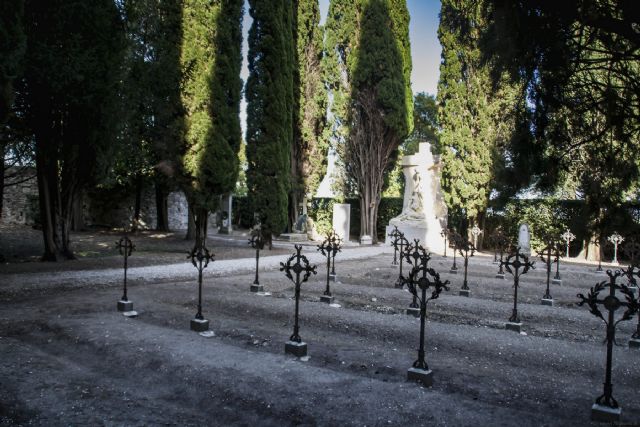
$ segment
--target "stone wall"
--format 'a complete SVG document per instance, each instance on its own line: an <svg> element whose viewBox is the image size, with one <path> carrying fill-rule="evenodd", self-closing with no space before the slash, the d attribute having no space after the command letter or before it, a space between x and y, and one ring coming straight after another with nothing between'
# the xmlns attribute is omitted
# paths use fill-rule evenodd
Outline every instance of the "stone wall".
<svg viewBox="0 0 640 427"><path fill-rule="evenodd" d="M16 185L10 185L4 188L2 215L0 219L0 223L4 224L19 225L34 225L38 211L38 196L37 183L35 175L35 169L28 168L5 184L11 184L11 182L19 182L28 177L26 181ZM9 169L6 173L11 175L12 171Z"/></svg>
<svg viewBox="0 0 640 427"><path fill-rule="evenodd" d="M132 215L135 204L135 195L124 193L119 194L113 192L105 193L93 191L83 197L83 218L86 226L121 227L128 223ZM34 176L21 184L5 187L2 214L0 223L7 225L25 225L32 226L39 222L39 211L37 181L35 177L35 170L29 169L24 172L24 177ZM169 193L168 200L168 209L169 229L174 230L183 230L187 228L188 222L188 205L184 193L179 191ZM148 186L143 190L141 208L141 220L146 227L152 229L156 227L155 192L153 186ZM215 226L215 214L208 219L211 226Z"/></svg>

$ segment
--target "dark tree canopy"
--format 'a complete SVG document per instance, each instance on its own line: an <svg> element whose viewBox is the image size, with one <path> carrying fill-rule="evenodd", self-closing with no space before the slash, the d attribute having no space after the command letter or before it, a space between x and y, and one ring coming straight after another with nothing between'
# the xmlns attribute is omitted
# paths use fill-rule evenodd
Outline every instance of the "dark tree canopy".
<svg viewBox="0 0 640 427"><path fill-rule="evenodd" d="M258 215L265 231L278 235L286 229L288 221L288 202L291 185L291 154L293 139L294 95L294 55L293 20L294 12L292 2L284 0L250 0L250 13L254 21L249 32L249 76L246 87L247 115L246 153L248 162L247 179L248 192L254 212Z"/></svg>

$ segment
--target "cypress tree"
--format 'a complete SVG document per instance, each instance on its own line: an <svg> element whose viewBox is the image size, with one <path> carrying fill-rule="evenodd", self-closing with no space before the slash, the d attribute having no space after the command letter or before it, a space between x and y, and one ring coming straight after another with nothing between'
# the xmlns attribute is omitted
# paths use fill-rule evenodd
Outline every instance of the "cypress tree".
<svg viewBox="0 0 640 427"><path fill-rule="evenodd" d="M490 68L482 63L480 42L485 24L482 18L482 2L472 1L443 0L438 33L442 48L442 59L438 92L438 101L440 108L441 139L443 164L442 184L446 202L449 208L473 224L482 218L486 210L494 183L495 174L501 163L503 148L511 136L513 120L518 102L518 91L503 80L494 85L491 79Z"/></svg>
<svg viewBox="0 0 640 427"><path fill-rule="evenodd" d="M294 63L293 12L292 2L285 0L249 0L250 14L254 20L249 33L249 49L248 58L250 74L246 85L247 113L246 151L248 164L247 177L247 185L252 207L261 222L266 233L279 235L287 226L288 197L291 186L291 155L293 136L294 93L293 89Z"/></svg>
<svg viewBox="0 0 640 427"><path fill-rule="evenodd" d="M326 121L327 93L324 86L321 63L323 54L323 31L320 25L320 13L318 0L298 0L295 5L296 9L294 32L296 43L296 62L294 72L294 138L292 146L292 186L289 210L290 214L290 225L296 221L298 203L305 200L306 196L315 193L326 171L327 166L328 142L326 135Z"/></svg>
<svg viewBox="0 0 640 427"><path fill-rule="evenodd" d="M330 3L326 40L326 60L328 83L333 95L332 109L333 117L332 128L347 176L356 186L360 198L361 216L360 236L369 235L377 242L377 213L384 184L384 173L392 167L392 160L399 145L412 130L413 99L410 86L411 58L409 39L409 16L405 0L361 0L355 1L335 0Z"/></svg>
<svg viewBox="0 0 640 427"><path fill-rule="evenodd" d="M199 0L185 0L183 8L182 30L183 34L181 62L182 68L182 102L185 113L184 120L185 135L181 164L181 184L193 209L196 226L196 245L206 236L208 213L213 209L220 196L234 189L238 173L238 152L240 145L239 107L241 87L240 71L241 25L243 6L242 0L221 0L213 2L203 2Z"/></svg>
<svg viewBox="0 0 640 427"><path fill-rule="evenodd" d="M45 249L43 260L56 260L60 257L74 258L69 239L74 201L83 189L92 183L97 162L114 142L117 116L117 103L125 45L121 15L112 0L97 0L91 3L80 0L56 0L46 1L28 0L25 4L25 30L28 42L25 57L25 93L27 109L25 113L34 132L40 209Z"/></svg>

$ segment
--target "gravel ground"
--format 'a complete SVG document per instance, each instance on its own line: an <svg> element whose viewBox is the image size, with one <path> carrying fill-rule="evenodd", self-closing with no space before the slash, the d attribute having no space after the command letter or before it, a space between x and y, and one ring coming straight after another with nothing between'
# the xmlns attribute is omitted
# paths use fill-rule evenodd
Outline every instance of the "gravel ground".
<svg viewBox="0 0 640 427"><path fill-rule="evenodd" d="M404 313L411 299L406 291L392 287L399 270L390 266L392 256L379 247L346 250L337 257L338 283L330 283L339 308L319 302L325 285L326 270L314 248L304 248L320 271L303 285L300 322L302 339L309 344L309 359L298 359L284 354L284 344L293 329L293 286L276 267L287 257L279 255L261 258L260 282L272 296L262 296L248 292L253 279L253 258L216 261L205 277L203 312L216 336L208 339L188 330L196 308L195 268L186 264L131 268L129 296L140 316L128 319L114 309L121 292L120 270L60 272L44 274L0 273L0 425L445 425L494 426L589 425L591 403L602 391L605 355L603 323L577 304L576 296L606 277L589 266L574 264L562 267L563 285L550 288L557 306L540 306L546 276L541 262L521 282L519 307L525 335L503 329L512 309L512 281L495 279L496 268L487 256L472 257L469 267L471 298L457 296L464 276L447 273L452 259L434 255L432 265L451 281L450 290L428 305L427 360L434 373L434 386L428 388L406 381L406 372L417 356L419 320ZM637 398L640 377L639 352L626 347L637 320L620 323L613 370L614 394L623 408L623 423L640 423L640 403Z"/></svg>

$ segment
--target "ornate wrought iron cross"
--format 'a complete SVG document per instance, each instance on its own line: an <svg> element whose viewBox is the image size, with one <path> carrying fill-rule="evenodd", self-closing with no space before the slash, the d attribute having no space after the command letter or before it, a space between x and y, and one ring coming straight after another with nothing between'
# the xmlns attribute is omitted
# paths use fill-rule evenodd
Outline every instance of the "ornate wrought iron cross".
<svg viewBox="0 0 640 427"><path fill-rule="evenodd" d="M450 234L450 241L453 242L453 262L452 266L449 273L456 274L458 269L456 263L456 254L458 250L460 242L461 242L462 238L459 234L454 231L453 230Z"/></svg>
<svg viewBox="0 0 640 427"><path fill-rule="evenodd" d="M415 250L418 254L415 265L412 266L411 271L406 281L409 290L420 303L420 343L418 351L418 357L413 364L414 368L425 370L429 370L425 357L424 343L425 341L425 330L426 308L428 301L439 298L440 293L444 290L448 290L449 281L441 281L439 274L432 268L427 267L430 259L430 254L423 248L418 245ZM427 290L432 290L431 295L427 298ZM411 257L415 257L412 252Z"/></svg>
<svg viewBox="0 0 640 427"><path fill-rule="evenodd" d="M542 261L546 264L546 274L547 272L546 289L545 293L543 296L543 305L546 301L544 300L551 301L551 306L552 304L553 298L550 293L550 285L551 267L552 263L559 261L559 257L560 255L556 243L552 241L549 241L542 251L538 251L538 255Z"/></svg>
<svg viewBox="0 0 640 427"><path fill-rule="evenodd" d="M392 266L394 266L398 264L397 260L398 248L398 239L400 231L398 230L397 226L394 226L394 228L390 234L388 234L388 237L391 237L391 244L394 248L394 257L392 262Z"/></svg>
<svg viewBox="0 0 640 427"><path fill-rule="evenodd" d="M187 259L190 259L193 266L197 268L198 272L198 303L197 312L194 319L203 320L202 309L202 277L204 269L206 269L210 262L214 261L214 254L210 253L205 244L205 240L203 237L200 242L195 244L192 250L187 254Z"/></svg>
<svg viewBox="0 0 640 427"><path fill-rule="evenodd" d="M510 240L507 236L502 233L497 237L496 242L498 246L500 254L499 265L499 270L496 275L496 278L504 279L505 273L504 274L503 264L504 256L505 252L510 248L511 244Z"/></svg>
<svg viewBox="0 0 640 427"><path fill-rule="evenodd" d="M622 321L630 320L640 307L629 288L622 284L617 284L616 281L622 274L623 272L607 270L606 274L609 276L609 280L601 282L592 287L586 297L582 294L576 295L580 299L579 306L587 304L592 314L605 322L607 329L606 335L607 349L606 374L605 373L604 393L596 399L596 404L603 405L613 408L618 408L618 402L612 397L612 384L611 379L612 357L613 344L615 343L615 330L617 325ZM621 308L627 308L619 320L615 320L615 312ZM618 290L623 296L625 301L621 301L616 294ZM607 313L606 318L598 306L602 305ZM604 298L599 298L601 291L608 291Z"/></svg>
<svg viewBox="0 0 640 427"><path fill-rule="evenodd" d="M317 250L321 252L321 254L327 258L327 265L326 288L323 295L327 297L322 300L325 302L332 302L332 295L330 289L330 268L332 259L335 260L335 255L341 251L341 243L342 239L333 230L328 233L325 239L321 244L317 246ZM335 270L333 272L335 276Z"/></svg>
<svg viewBox="0 0 640 427"><path fill-rule="evenodd" d="M295 316L293 333L290 338L290 341L299 343L302 341L299 335L299 301L301 284L307 281L311 274L317 274L315 265L311 266L306 256L301 255L302 246L295 244L296 253L292 254L285 263L281 262L280 265L280 271L284 271L286 275L295 285Z"/></svg>
<svg viewBox="0 0 640 427"><path fill-rule="evenodd" d="M443 257L447 257L447 248L448 244L449 230L448 231L445 227L440 233L440 234L444 239L444 253Z"/></svg>
<svg viewBox="0 0 640 427"><path fill-rule="evenodd" d="M409 273L423 261L422 257L427 254L426 263L430 260L430 256L420 244L419 239L414 239L414 243L408 243L402 256L407 263L409 268ZM417 296L414 294L412 302L409 306L406 314L415 314L419 307ZM402 286L406 284L408 285L409 277L402 276Z"/></svg>
<svg viewBox="0 0 640 427"><path fill-rule="evenodd" d="M511 317L509 319L510 322L515 323L520 323L517 307L518 301L518 294L519 280L520 276L527 273L530 269L534 268L534 262L530 262L527 256L520 252L520 247L517 247L507 258L506 260L501 262L501 266L504 266L507 272L514 276L514 305Z"/></svg>
<svg viewBox="0 0 640 427"><path fill-rule="evenodd" d="M127 281L128 259L129 257L135 249L135 246L129 238L127 231L125 228L124 236L116 243L116 248L118 249L119 253L124 259L124 264L123 266L124 270L123 291L123 295L121 301L125 303L129 302L127 294Z"/></svg>
<svg viewBox="0 0 640 427"><path fill-rule="evenodd" d="M465 239L461 238L457 249L462 257L464 258L464 276L463 285L460 291L460 296L469 296L470 292L470 288L468 286L467 276L468 270L468 264L469 258L474 256L476 249L475 244Z"/></svg>
<svg viewBox="0 0 640 427"><path fill-rule="evenodd" d="M633 239L626 243L624 247L625 256L629 259L629 264L627 268L622 270L623 274L627 277L629 284L628 286L632 292L637 293L636 296L640 305L640 292L636 278L640 278L640 244ZM629 345L633 347L640 347L640 316L639 314L636 329L631 338Z"/></svg>
<svg viewBox="0 0 640 427"><path fill-rule="evenodd" d="M402 288L403 284L403 259L404 247L410 243L405 237L404 233L399 232L398 240L400 257L399 258L399 275L394 287L398 288Z"/></svg>
<svg viewBox="0 0 640 427"><path fill-rule="evenodd" d="M255 278L253 284L251 288L252 291L257 291L261 290L259 279L259 258L260 250L264 250L265 240L262 231L261 227L258 225L251 230L251 237L248 242L252 248L256 250L256 257Z"/></svg>
<svg viewBox="0 0 640 427"><path fill-rule="evenodd" d="M471 229L471 233L473 237L473 246L476 247L477 247L477 239L479 235L483 233L483 231L476 225L478 224L474 224L473 228Z"/></svg>

